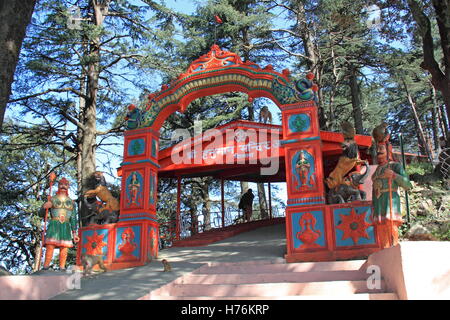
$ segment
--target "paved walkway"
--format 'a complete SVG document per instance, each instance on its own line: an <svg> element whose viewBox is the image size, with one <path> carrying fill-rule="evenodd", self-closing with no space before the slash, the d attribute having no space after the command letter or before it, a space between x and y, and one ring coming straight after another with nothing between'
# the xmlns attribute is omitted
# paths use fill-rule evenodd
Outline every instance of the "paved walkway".
<svg viewBox="0 0 450 320"><path fill-rule="evenodd" d="M264 227L226 239L207 246L199 247L175 248L166 249L161 251L157 260L142 267L110 271L106 273L95 275L82 279L80 290L72 290L54 297L55 300L94 300L99 299L104 300L109 299L132 300L137 299L143 296L180 276L190 272L208 262L237 262L257 260L266 260L283 259L286 249L285 223ZM164 272L160 260L166 259L172 264L172 272Z"/></svg>

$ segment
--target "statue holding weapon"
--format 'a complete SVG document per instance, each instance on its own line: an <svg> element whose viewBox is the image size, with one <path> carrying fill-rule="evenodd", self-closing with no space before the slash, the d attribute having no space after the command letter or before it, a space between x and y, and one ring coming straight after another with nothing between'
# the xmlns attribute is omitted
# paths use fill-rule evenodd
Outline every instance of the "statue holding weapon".
<svg viewBox="0 0 450 320"><path fill-rule="evenodd" d="M65 270L66 261L68 253L68 249L78 242L79 238L76 231L78 222L75 205L74 201L70 198L68 193L70 184L68 180L63 178L58 181L58 189L55 195L51 197L51 186L48 200L44 204L41 211L45 210L45 216L44 221L46 222L49 217L48 227L46 230L46 223L44 223L44 227L45 239L43 236L43 244L45 245L46 249L45 259L43 269L48 270L52 259L55 247L60 249L59 263L60 270ZM50 183L53 184L54 176Z"/></svg>
<svg viewBox="0 0 450 320"><path fill-rule="evenodd" d="M379 165L372 176L373 186L373 194L372 199L374 208L373 215L373 221L377 226L378 234L382 248L386 248L394 246L398 243L398 228L403 222L402 218L400 200L398 192L399 187L409 190L412 186L401 164L393 161L392 152L392 147L389 142L390 135L386 132L386 124L382 124L373 130L373 136L376 149L376 160Z"/></svg>

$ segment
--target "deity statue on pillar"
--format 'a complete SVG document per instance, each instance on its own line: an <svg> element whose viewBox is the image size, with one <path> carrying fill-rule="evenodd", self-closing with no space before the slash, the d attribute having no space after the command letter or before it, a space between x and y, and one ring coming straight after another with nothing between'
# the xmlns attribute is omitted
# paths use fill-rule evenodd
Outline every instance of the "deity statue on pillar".
<svg viewBox="0 0 450 320"><path fill-rule="evenodd" d="M399 162L394 162L392 155L392 147L389 142L389 135L386 131L386 124L382 124L373 130L373 136L375 144L376 158L378 166L372 176L373 186L372 199L374 208L373 215L373 221L377 226L378 233L382 248L387 248L398 244L398 228L402 223L402 219L400 199L398 191L400 187L407 190L412 187L411 183L402 166Z"/></svg>
<svg viewBox="0 0 450 320"><path fill-rule="evenodd" d="M314 187L315 181L314 158L305 150L301 150L295 155L299 158L294 159L295 164L295 168L294 175L297 179L298 183L296 188L299 189L303 187L310 188Z"/></svg>
<svg viewBox="0 0 450 320"><path fill-rule="evenodd" d="M129 205L140 205L139 200L141 189L141 184L136 172L131 173L131 180L128 186L127 187L129 190Z"/></svg>
<svg viewBox="0 0 450 320"><path fill-rule="evenodd" d="M42 210L43 211L48 209L50 213L48 227L45 236L45 243L46 251L43 269L48 270L53 257L54 249L59 247L60 251L59 262L60 270L65 270L65 267L69 248L79 241L79 237L77 235L77 225L78 223L76 210L74 201L70 198L68 193L70 185L68 179L62 178L58 183L58 189L55 195L43 205Z"/></svg>

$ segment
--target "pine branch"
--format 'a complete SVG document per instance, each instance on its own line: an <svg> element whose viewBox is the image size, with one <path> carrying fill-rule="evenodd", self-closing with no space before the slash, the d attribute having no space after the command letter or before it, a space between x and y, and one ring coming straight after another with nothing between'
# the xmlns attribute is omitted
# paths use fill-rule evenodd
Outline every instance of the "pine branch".
<svg viewBox="0 0 450 320"><path fill-rule="evenodd" d="M62 115L70 122L79 128L83 131L85 131L86 127L80 122L76 119L67 113L65 110L61 109L60 108L59 113Z"/></svg>
<svg viewBox="0 0 450 320"><path fill-rule="evenodd" d="M276 39L272 38L274 43L283 51L287 53L292 56L299 57L300 57L307 60L311 62L315 62L312 59L307 56L303 54L293 52L281 45Z"/></svg>
<svg viewBox="0 0 450 320"><path fill-rule="evenodd" d="M71 92L85 99L88 99L89 97L78 90L77 90L72 87L65 87L67 88L55 89L49 89L42 92L23 97L15 99L9 100L8 103L13 103L41 96L47 94L51 92L63 93L64 92Z"/></svg>
<svg viewBox="0 0 450 320"><path fill-rule="evenodd" d="M137 54L129 54L127 55L122 55L118 57L114 60L105 66L102 66L102 69L107 69L111 67L119 62L124 59L128 59L133 58L137 60L136 58L143 58L144 56L145 55ZM101 49L99 50L108 52L110 50ZM112 53L111 51L110 53Z"/></svg>

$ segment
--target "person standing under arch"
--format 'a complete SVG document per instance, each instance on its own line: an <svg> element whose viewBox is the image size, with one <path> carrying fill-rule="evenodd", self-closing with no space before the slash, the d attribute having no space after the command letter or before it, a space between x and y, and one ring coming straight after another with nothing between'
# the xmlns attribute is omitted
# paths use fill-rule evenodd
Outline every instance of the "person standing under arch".
<svg viewBox="0 0 450 320"><path fill-rule="evenodd" d="M251 218L252 214L252 210L254 195L252 192L252 189L248 189L246 193L243 194L240 200L239 205L239 209L243 209L244 214L244 218L246 222L249 222Z"/></svg>

